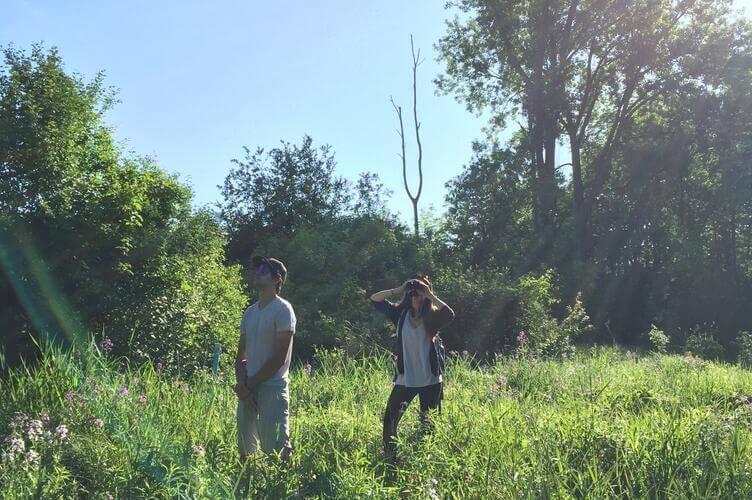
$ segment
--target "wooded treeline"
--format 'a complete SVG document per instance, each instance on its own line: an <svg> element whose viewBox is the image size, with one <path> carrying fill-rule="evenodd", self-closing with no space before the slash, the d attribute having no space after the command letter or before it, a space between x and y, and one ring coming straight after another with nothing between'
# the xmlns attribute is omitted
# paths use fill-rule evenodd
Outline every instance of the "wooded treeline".
<svg viewBox="0 0 752 500"><path fill-rule="evenodd" d="M100 74L91 81L65 72L60 54L47 48L7 49L0 79L0 321L5 351L13 356L34 351L28 334L49 334L70 343L89 334L114 339L116 352L138 359L150 358L188 371L205 364L214 342L234 347L240 315L250 296L244 277L252 253L271 254L287 263L291 278L282 293L295 304L301 327L297 355L309 357L315 346L344 348L354 353L385 343L390 332L365 300L369 291L396 286L415 270L431 273L440 294L455 307L459 317L444 334L448 348L490 354L517 347L521 329L530 347L544 354L566 354L574 341L646 345L651 324L668 334L673 348L720 345L728 359L734 359L752 324L752 34L748 20L732 15L729 2L713 0L651 1L535 1L461 1L450 4L446 32L436 46L446 70L435 80L439 90L492 117L462 172L447 184L445 214L424 213L418 237L386 207L390 195L375 173L363 173L355 182L337 176L334 150L306 136L298 143L283 142L270 149L248 149L231 167L216 208L192 209L190 189L148 159L119 149L101 116L115 100ZM500 142L501 131L511 131L510 140Z"/></svg>

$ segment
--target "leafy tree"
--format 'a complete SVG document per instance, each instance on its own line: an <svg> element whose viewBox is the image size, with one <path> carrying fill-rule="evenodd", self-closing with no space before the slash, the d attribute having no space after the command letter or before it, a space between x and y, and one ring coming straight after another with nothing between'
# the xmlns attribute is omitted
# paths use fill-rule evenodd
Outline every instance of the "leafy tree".
<svg viewBox="0 0 752 500"><path fill-rule="evenodd" d="M235 166L226 177L222 191L223 198L219 205L220 216L230 232L229 257L234 260L247 259L261 241L270 235L283 234L289 237L299 227L324 221L343 211L349 205L349 185L344 179L333 175L336 164L331 146L314 147L311 136L305 136L300 146L282 141L281 147L271 149L267 153L260 147L254 152L245 147L246 157L242 160L233 160Z"/></svg>
<svg viewBox="0 0 752 500"><path fill-rule="evenodd" d="M529 145L535 230L545 245L550 242L551 230L556 224L557 193L555 154L558 139L565 132L571 153L574 243L580 260L590 257L596 243L590 225L593 211L611 175L615 150L621 142L625 129L639 111L666 94L683 92L704 82L711 83L726 59L729 47L738 39L740 30L728 17L729 2L713 0L674 0L626 2L619 0L568 1L534 0L519 2L492 0L462 0L451 4L467 15L449 22L447 33L439 42L440 55L447 65L447 72L437 80L440 89L465 101L471 110L490 109L493 126L503 126L510 115L521 113L527 121L521 127Z"/></svg>
<svg viewBox="0 0 752 500"><path fill-rule="evenodd" d="M79 76L67 74L57 51L35 46L29 54L6 48L3 70L0 74L0 308L4 345L11 357L30 348L29 332L71 343L83 341L91 331L114 338L116 351L125 354L130 346L139 346L141 356L161 355L164 344L185 364L175 368L191 370L197 357L209 360L208 343L231 334L244 302L237 269L224 267L224 241L217 225L208 215L191 212L189 189L145 158L125 156L117 149L101 114L115 101L112 92L104 87L101 74L87 84ZM160 335L168 331L175 343Z"/></svg>
<svg viewBox="0 0 752 500"><path fill-rule="evenodd" d="M459 176L447 183L447 231L451 234L452 251L463 256L462 261L472 266L492 269L505 267L519 271L526 267L526 251L529 246L532 229L531 212L525 155L519 148L502 148L496 145L491 146L478 142L474 146L475 157Z"/></svg>

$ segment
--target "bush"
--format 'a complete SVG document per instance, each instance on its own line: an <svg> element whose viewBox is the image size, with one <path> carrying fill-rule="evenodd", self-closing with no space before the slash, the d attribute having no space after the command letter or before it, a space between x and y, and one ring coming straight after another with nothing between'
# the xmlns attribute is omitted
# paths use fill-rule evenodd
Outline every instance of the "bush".
<svg viewBox="0 0 752 500"><path fill-rule="evenodd" d="M223 344L227 353L236 342L239 320L245 303L237 267L224 266L224 236L209 212L191 210L191 190L147 158L125 155L119 150L102 116L115 99L98 75L91 83L66 73L58 53L35 47L29 55L14 49L5 49L5 64L0 70L0 293L0 317L11 348L9 355L11 362L31 352L28 333L71 343L80 343L84 331L102 332L114 342L114 353L133 356L136 362L155 357L167 368L187 373L209 361L215 341Z"/></svg>
<svg viewBox="0 0 752 500"><path fill-rule="evenodd" d="M248 299L244 292L239 266L224 266L224 242L220 228L207 212L200 212L175 224L168 233L166 246L162 252L145 263L138 275L123 284L123 302L125 309L112 316L108 333L115 342L115 352L129 355L133 361L140 362L149 359L161 362L166 370L187 375L199 368L209 366L215 343L221 343L224 360L233 355L238 341L240 320Z"/></svg>
<svg viewBox="0 0 752 500"><path fill-rule="evenodd" d="M573 315L566 324L560 325L552 316L550 308L559 301L555 298L555 289L553 283L553 272L549 270L538 276L530 274L521 277L517 285L517 293L519 304L519 313L516 319L518 334L517 340L520 347L537 355L548 356L558 356L572 354L571 333L580 327L577 319Z"/></svg>
<svg viewBox="0 0 752 500"><path fill-rule="evenodd" d="M746 331L742 331L737 334L738 356L738 360L739 364L747 368L752 367L752 332Z"/></svg>
<svg viewBox="0 0 752 500"><path fill-rule="evenodd" d="M446 349L460 352L466 350L478 353L487 353L505 351L514 346L515 336L514 319L518 309L515 288L505 270L487 271L475 270L468 272L453 268L439 270L434 279L434 287L440 297L452 307L456 314L456 319L441 332Z"/></svg>
<svg viewBox="0 0 752 500"><path fill-rule="evenodd" d="M647 332L646 336L652 351L663 354L667 352L667 350L669 343L669 337L661 330L653 324L651 324L651 328L649 332Z"/></svg>
<svg viewBox="0 0 752 500"><path fill-rule="evenodd" d="M573 342L582 341L589 341L594 329L589 316L583 305L581 293L577 293L574 304L566 307L566 317L561 321L560 327L568 338Z"/></svg>
<svg viewBox="0 0 752 500"><path fill-rule="evenodd" d="M716 335L717 331L714 324L697 325L692 328L686 342L685 350L693 355L710 360L720 360L723 356L723 347L716 339Z"/></svg>

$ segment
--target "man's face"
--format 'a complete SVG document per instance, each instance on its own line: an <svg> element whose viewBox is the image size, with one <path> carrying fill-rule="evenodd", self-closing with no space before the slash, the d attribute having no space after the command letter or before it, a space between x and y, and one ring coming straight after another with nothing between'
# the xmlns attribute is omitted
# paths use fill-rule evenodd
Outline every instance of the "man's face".
<svg viewBox="0 0 752 500"><path fill-rule="evenodd" d="M272 289L276 288L277 279L276 279L274 274L270 268L264 264L254 268L253 281L254 287L257 289Z"/></svg>

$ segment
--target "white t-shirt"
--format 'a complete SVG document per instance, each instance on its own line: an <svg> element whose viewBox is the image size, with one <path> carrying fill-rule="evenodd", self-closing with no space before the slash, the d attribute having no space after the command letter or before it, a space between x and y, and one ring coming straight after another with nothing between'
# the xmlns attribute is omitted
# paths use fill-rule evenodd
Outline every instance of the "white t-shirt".
<svg viewBox="0 0 752 500"><path fill-rule="evenodd" d="M403 385L407 387L422 387L439 383L442 381L441 375L434 375L431 371L429 356L432 342L425 329L423 322L416 327L412 325L408 312L404 320L402 328L402 334L404 369L404 373L399 373L395 382L398 385Z"/></svg>
<svg viewBox="0 0 752 500"><path fill-rule="evenodd" d="M273 354L274 338L277 333L291 331L295 334L296 318L291 304L283 298L277 296L262 309L257 302L247 308L242 317L240 331L245 334L245 338L247 361L247 376L252 376L258 372ZM265 381L262 385L287 386L293 339L291 339L284 363L274 375Z"/></svg>

